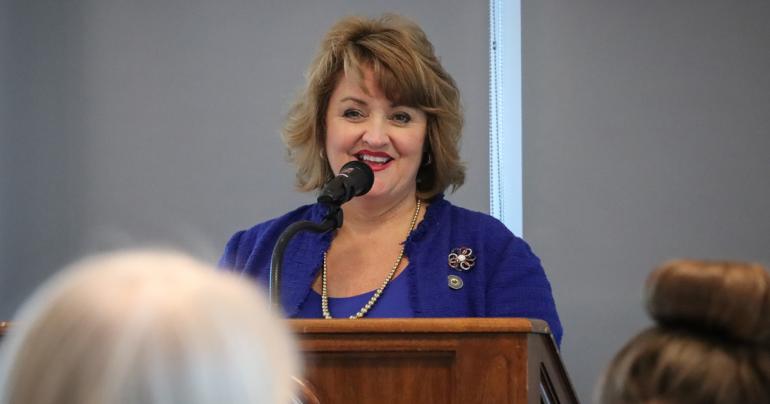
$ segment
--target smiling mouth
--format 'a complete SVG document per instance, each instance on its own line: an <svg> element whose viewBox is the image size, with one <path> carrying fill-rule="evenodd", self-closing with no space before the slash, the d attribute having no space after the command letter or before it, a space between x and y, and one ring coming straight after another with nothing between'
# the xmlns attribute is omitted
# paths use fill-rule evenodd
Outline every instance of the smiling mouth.
<svg viewBox="0 0 770 404"><path fill-rule="evenodd" d="M393 160L393 158L386 156L377 156L366 153L359 153L354 155L358 160L363 162L375 164L385 164Z"/></svg>

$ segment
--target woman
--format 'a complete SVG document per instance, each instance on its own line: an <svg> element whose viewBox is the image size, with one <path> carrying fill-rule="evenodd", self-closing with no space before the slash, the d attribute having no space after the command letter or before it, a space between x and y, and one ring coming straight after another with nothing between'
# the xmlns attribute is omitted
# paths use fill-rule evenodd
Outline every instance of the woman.
<svg viewBox="0 0 770 404"><path fill-rule="evenodd" d="M105 404L153 403L164 404L248 403L255 404L290 403L291 377L297 369L297 359L290 335L283 324L272 316L262 295L252 284L177 253L158 251L132 251L92 257L59 274L41 288L25 303L0 347L0 404L100 403Z"/></svg>
<svg viewBox="0 0 770 404"><path fill-rule="evenodd" d="M284 139L297 169L298 188L305 191L319 190L346 163L357 159L369 165L375 173L373 189L343 205L344 225L333 234L300 234L289 244L283 266L281 302L287 314L293 317L495 317L510 316L546 319L557 341L561 339L561 328L549 285L539 261L527 245L491 216L455 207L442 197L448 186L454 190L464 182L464 168L458 156L462 118L459 92L451 76L443 69L423 31L412 22L393 14L377 19L345 17L329 30L308 73L307 87L291 109L284 131ZM297 220L321 221L327 211L319 204L305 206L283 216L235 234L228 243L220 264L267 283L271 251L281 231Z"/></svg>
<svg viewBox="0 0 770 404"><path fill-rule="evenodd" d="M599 401L604 404L632 404L655 403L667 404L770 403L770 276L761 265L735 262L701 261L681 260L667 263L652 273L646 285L647 309L657 324L633 338L614 358L607 369L599 390Z"/></svg>

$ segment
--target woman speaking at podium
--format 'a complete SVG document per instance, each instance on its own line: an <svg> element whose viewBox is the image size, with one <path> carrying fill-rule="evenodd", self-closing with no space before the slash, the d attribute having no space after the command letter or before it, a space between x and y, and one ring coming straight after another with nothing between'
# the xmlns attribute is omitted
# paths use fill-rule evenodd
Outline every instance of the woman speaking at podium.
<svg viewBox="0 0 770 404"><path fill-rule="evenodd" d="M306 87L289 112L283 133L289 154L297 168L297 187L304 191L320 190L349 161L362 161L374 171L374 184L369 192L342 205L344 221L338 230L321 234L302 232L286 246L281 283L281 305L287 316L303 318L422 317L526 317L547 320L558 343L562 332L549 284L539 260L523 240L513 235L503 224L488 215L454 206L442 196L447 188L457 189L464 182L464 167L459 157L462 116L459 92L452 77L441 66L424 32L415 23L394 14L375 19L348 17L337 22L326 35L308 73ZM321 221L327 213L326 205L313 203L233 235L226 246L220 265L254 278L266 285L269 277L271 253L281 232L297 220Z"/></svg>

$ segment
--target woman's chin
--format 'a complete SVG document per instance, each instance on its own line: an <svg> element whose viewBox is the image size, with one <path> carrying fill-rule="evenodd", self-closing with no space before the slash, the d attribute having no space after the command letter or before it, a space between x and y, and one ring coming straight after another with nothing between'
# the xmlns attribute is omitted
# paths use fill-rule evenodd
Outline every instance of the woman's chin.
<svg viewBox="0 0 770 404"><path fill-rule="evenodd" d="M362 196L358 197L364 201L371 202L376 202L385 199L386 193L380 190L375 189L375 187L374 187L366 194Z"/></svg>
<svg viewBox="0 0 770 404"><path fill-rule="evenodd" d="M376 181L368 193L357 198L359 198L368 203L380 203L390 201L390 200L395 201L399 200L403 198L403 189L401 192Z"/></svg>

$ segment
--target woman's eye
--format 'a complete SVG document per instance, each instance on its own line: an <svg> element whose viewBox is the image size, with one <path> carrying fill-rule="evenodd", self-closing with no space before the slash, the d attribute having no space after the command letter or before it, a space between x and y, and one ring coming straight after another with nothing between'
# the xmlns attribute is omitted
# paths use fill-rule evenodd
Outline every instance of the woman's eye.
<svg viewBox="0 0 770 404"><path fill-rule="evenodd" d="M354 109L348 109L344 111L343 116L343 117L353 119L358 119L362 117L363 117L363 115L361 111Z"/></svg>
<svg viewBox="0 0 770 404"><path fill-rule="evenodd" d="M393 114L392 119L397 122L403 124L409 123L411 120L411 116L407 113L400 112L398 113Z"/></svg>

